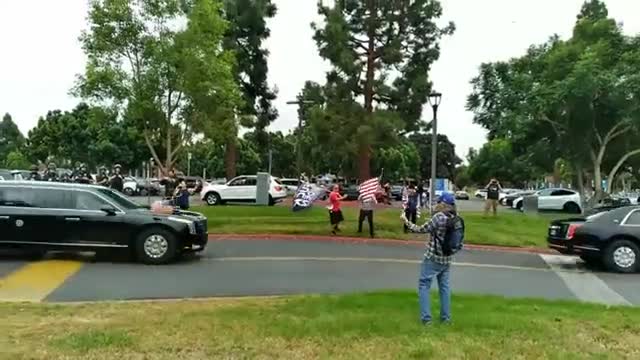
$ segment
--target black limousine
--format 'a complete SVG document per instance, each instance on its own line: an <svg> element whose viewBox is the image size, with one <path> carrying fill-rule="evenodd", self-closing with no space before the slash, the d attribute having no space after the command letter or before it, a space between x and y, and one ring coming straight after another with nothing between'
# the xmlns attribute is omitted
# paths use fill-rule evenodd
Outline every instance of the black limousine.
<svg viewBox="0 0 640 360"><path fill-rule="evenodd" d="M0 186L0 247L19 248L35 253L43 253L49 250L81 250L128 249L139 261L149 264L161 264L171 262L185 252L203 251L207 243L207 218L195 212L176 211L172 214L158 214L131 201L116 191L101 186L61 183L21 181L1 181Z"/></svg>
<svg viewBox="0 0 640 360"><path fill-rule="evenodd" d="M553 221L549 226L547 239L549 247L564 254L573 255L579 255L585 262L598 263L603 263L608 270L617 272L630 273L640 270L640 210L640 206L627 206L608 211L600 212L585 218L576 218Z"/></svg>

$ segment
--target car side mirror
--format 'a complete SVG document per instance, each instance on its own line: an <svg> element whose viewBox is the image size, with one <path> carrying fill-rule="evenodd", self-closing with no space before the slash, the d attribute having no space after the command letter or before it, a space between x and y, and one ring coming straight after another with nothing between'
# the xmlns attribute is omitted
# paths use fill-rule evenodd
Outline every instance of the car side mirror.
<svg viewBox="0 0 640 360"><path fill-rule="evenodd" d="M107 215L112 216L116 214L116 209L112 206L106 205L102 207L101 206L101 211L105 212Z"/></svg>

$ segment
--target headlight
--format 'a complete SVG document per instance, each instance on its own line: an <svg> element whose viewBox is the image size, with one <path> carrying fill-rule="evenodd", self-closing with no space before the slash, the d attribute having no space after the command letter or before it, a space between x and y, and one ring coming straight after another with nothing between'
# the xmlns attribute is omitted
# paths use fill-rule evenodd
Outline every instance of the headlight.
<svg viewBox="0 0 640 360"><path fill-rule="evenodd" d="M188 225L190 234L194 235L197 234L195 222L189 220L176 217L169 217L168 219L171 221L179 222L180 223L186 224Z"/></svg>

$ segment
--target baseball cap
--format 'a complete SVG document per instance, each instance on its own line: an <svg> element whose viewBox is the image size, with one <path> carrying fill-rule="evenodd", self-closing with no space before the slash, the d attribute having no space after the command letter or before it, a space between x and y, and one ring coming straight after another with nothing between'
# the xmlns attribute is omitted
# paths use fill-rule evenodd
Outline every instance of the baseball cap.
<svg viewBox="0 0 640 360"><path fill-rule="evenodd" d="M450 205L455 205L455 198L453 194L451 193L445 192L441 194L442 195L438 198L438 202L440 203L444 203Z"/></svg>

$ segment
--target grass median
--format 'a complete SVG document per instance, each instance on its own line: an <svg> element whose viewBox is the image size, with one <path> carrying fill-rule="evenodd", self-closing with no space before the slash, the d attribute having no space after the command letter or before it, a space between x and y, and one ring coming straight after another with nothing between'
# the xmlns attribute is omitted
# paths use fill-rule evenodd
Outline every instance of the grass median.
<svg viewBox="0 0 640 360"><path fill-rule="evenodd" d="M230 206L220 206L216 207L198 207L193 209L208 216L210 233L223 234L255 234L259 233L274 234L317 235L329 235L330 231L328 213L324 207L317 207L294 213L288 207ZM475 212L462 213L466 224L466 242L473 244L494 245L517 247L546 247L546 233L550 218L542 215L528 216L518 213L501 213L496 217ZM377 209L374 214L374 218L376 237L401 240L424 239L417 234L404 234L399 209ZM361 235L357 233L358 208L344 208L345 221L341 227L343 236L368 236L366 221ZM425 213L419 220L419 224L425 223L427 217Z"/></svg>
<svg viewBox="0 0 640 360"><path fill-rule="evenodd" d="M417 320L417 303L415 291L388 292L335 296L310 296L285 298L137 303L104 303L77 305L0 304L0 334L0 359L216 359L220 358L267 359L510 359L636 359L640 357L640 309L533 300L508 300L496 297L456 295L453 299L454 324L446 326L435 324L425 328Z"/></svg>

